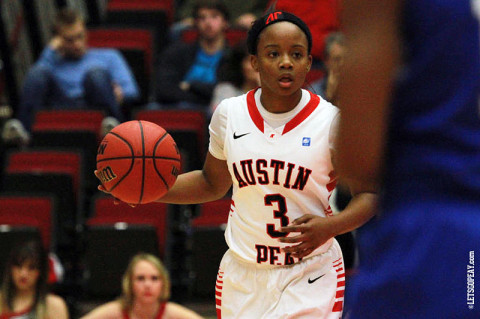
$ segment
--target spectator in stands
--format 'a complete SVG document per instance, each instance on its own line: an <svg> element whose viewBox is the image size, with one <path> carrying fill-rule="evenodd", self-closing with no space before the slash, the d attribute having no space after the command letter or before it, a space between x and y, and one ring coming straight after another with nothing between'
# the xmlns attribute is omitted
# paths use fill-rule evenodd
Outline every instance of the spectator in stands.
<svg viewBox="0 0 480 319"><path fill-rule="evenodd" d="M122 104L131 103L139 98L139 90L131 70L122 56L116 49L87 49L87 34L85 22L79 13L69 8L65 8L58 12L54 26L54 36L42 53L40 58L29 71L24 82L20 105L17 116L26 128L29 130L36 110L48 108L61 109L104 108L107 114L121 121L125 119L121 108Z"/></svg>
<svg viewBox="0 0 480 319"><path fill-rule="evenodd" d="M48 272L48 262L46 253L40 241L33 240L20 243L17 247L13 247L5 267L2 287L0 291L0 318L7 318L65 319L69 318L68 309L65 302L61 297L48 293L47 286Z"/></svg>
<svg viewBox="0 0 480 319"><path fill-rule="evenodd" d="M311 85L314 92L335 105L337 102L337 89L340 71L340 69L344 62L345 54L345 39L343 33L339 32L332 32L325 38L324 62L326 73L324 77L316 81Z"/></svg>
<svg viewBox="0 0 480 319"><path fill-rule="evenodd" d="M216 72L227 49L227 43L225 37L225 32L228 26L229 14L224 3L220 0L198 0L195 5L193 13L195 20L195 27L200 35L195 43L186 43L178 41L166 48L159 60L156 80L156 99L162 108L196 109L207 110L212 96L213 89L217 81Z"/></svg>
<svg viewBox="0 0 480 319"><path fill-rule="evenodd" d="M250 55L247 48L246 41L239 41L227 55L218 72L218 84L214 87L213 96L211 102L211 115L216 107L223 99L243 94L259 86L260 86L260 80L259 73L253 69L250 60Z"/></svg>
<svg viewBox="0 0 480 319"><path fill-rule="evenodd" d="M231 25L235 28L241 28L248 30L256 19L263 15L268 2L268 0L244 0L242 1L226 1L225 4L226 5L231 17ZM193 27L194 23L194 20L192 16L192 9L194 5L194 0L185 0L178 8L177 22L173 25L171 34L175 37L175 34L180 33L183 29Z"/></svg>
<svg viewBox="0 0 480 319"><path fill-rule="evenodd" d="M172 318L199 319L201 316L190 310L178 304L168 301L170 296L170 282L168 273L160 260L156 257L150 254L139 253L132 258L123 277L122 286L122 296L118 299L99 306L81 318L84 319L114 319L123 318L127 319L132 318Z"/></svg>
<svg viewBox="0 0 480 319"><path fill-rule="evenodd" d="M313 42L312 52L313 62L312 68L323 67L322 62L326 36L332 32L340 30L340 25L339 12L340 14L339 0L305 0L301 1L301 6L299 0L270 0L268 6L280 10L291 12L301 18L310 28L312 34Z"/></svg>

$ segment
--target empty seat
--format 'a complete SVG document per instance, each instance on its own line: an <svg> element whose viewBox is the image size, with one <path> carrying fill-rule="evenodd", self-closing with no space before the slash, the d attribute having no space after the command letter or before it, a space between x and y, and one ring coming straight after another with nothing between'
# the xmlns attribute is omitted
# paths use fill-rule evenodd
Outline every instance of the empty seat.
<svg viewBox="0 0 480 319"><path fill-rule="evenodd" d="M73 152L49 150L37 150L25 151L15 150L8 153L3 180L3 190L7 192L33 192L47 194L54 197L56 201L58 213L53 226L54 233L58 236L57 247L69 247L75 243L75 231L77 223L83 210L83 197L82 180L83 174L81 158L79 152Z"/></svg>
<svg viewBox="0 0 480 319"><path fill-rule="evenodd" d="M167 31L170 25L173 21L173 11L174 5L173 0L144 0L140 1L132 0L109 0L106 13L106 24L114 26L120 26L148 28L155 31L154 39L155 37L156 48L160 51L164 46L167 41Z"/></svg>
<svg viewBox="0 0 480 319"><path fill-rule="evenodd" d="M55 202L53 197L45 195L29 195L18 193L2 193L0 196L0 232L5 233L13 231L15 227L32 227L38 229L39 235L46 249L54 248L56 239L56 234L52 231L54 227L54 222L57 217Z"/></svg>
<svg viewBox="0 0 480 319"><path fill-rule="evenodd" d="M227 222L232 203L230 198L224 198L219 200L198 205L199 212L197 217L192 220L192 270L195 277L194 284L192 288L193 293L196 297L207 298L213 298L215 291L215 283L219 265L222 258L228 247L225 241L224 234L225 227Z"/></svg>
<svg viewBox="0 0 480 319"><path fill-rule="evenodd" d="M84 282L85 290L89 297L100 298L112 298L118 296L121 292L121 279L130 259L136 254L142 252L149 253L159 256L157 242L157 236L155 227L151 225L142 225L123 224L118 224L90 225L87 230L85 239L86 243L84 256L85 260Z"/></svg>
<svg viewBox="0 0 480 319"><path fill-rule="evenodd" d="M95 197L92 204L93 208L92 214L87 223L88 226L99 225L112 225L120 223L135 225L150 225L154 226L157 234L157 238L159 253L162 258L165 256L166 244L168 233L167 223L168 221L168 205L163 203L152 203L139 205L133 208L123 202L118 205L114 205L112 196L105 196L101 194Z"/></svg>
<svg viewBox="0 0 480 319"><path fill-rule="evenodd" d="M88 189L95 189L98 183L93 173L96 166L96 154L98 146L102 138L101 133L101 124L105 116L102 111L92 110L76 110L74 111L66 110L37 111L32 128L32 133L31 146L35 148L37 147L54 148L64 148L77 149L82 152L85 177L85 187Z"/></svg>
<svg viewBox="0 0 480 319"><path fill-rule="evenodd" d="M144 204L133 208L124 203L113 205L113 197L98 195L93 202L93 215L87 222L85 234L85 284L87 293L92 296L99 297L114 297L120 293L121 277L131 257L140 252L147 252L164 258L167 235L167 205L159 203Z"/></svg>
<svg viewBox="0 0 480 319"><path fill-rule="evenodd" d="M100 130L102 121L105 116L104 112L96 110L41 110L36 113L31 131L87 131L96 133L99 139Z"/></svg>
<svg viewBox="0 0 480 319"><path fill-rule="evenodd" d="M71 174L73 181L73 188L78 201L82 191L83 183L83 166L81 155L79 152L50 149L32 149L28 150L13 150L8 153L6 168L6 173L16 173L31 172L40 174L46 172L53 172Z"/></svg>

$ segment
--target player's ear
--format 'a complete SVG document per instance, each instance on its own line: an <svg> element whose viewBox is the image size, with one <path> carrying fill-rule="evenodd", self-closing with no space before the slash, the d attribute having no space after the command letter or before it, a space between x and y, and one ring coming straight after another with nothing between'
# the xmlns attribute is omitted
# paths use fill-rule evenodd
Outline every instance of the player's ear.
<svg viewBox="0 0 480 319"><path fill-rule="evenodd" d="M258 68L258 63L257 56L255 55L250 55L250 61L253 69L257 72L259 71Z"/></svg>

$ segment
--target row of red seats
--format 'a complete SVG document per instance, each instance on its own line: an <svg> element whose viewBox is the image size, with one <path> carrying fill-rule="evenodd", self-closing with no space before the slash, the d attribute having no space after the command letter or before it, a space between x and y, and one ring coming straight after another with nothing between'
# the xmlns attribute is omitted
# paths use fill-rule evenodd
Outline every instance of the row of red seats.
<svg viewBox="0 0 480 319"><path fill-rule="evenodd" d="M103 276L120 276L124 268L118 267L117 273L108 267L98 267L99 262L102 266L114 263L123 267L131 256L132 249L128 248L133 245L138 249L155 253L164 257L168 248L167 240L169 224L167 216L170 205L154 203L140 206L134 209L124 204L115 206L111 197L104 197L95 189L98 184L88 163L95 165L96 149L101 139L100 126L104 115L100 110L62 111L38 111L32 129L32 140L31 147L27 149L11 149L6 155L0 191L0 236L10 236L21 228L32 227L36 229L47 247L56 253L63 250L72 253L78 246L78 239L86 246L85 254L80 254L93 266L88 271L88 282L98 284L105 281L97 280ZM161 125L173 136L185 158L203 158L205 154L206 132L206 120L203 112L167 110L169 111L139 111L134 117L139 120L147 120ZM194 228L217 227L227 221L230 200L224 200L199 206L199 217L192 220ZM101 296L106 291L111 293L112 286L105 284L102 289L94 285L92 290ZM88 178L93 178L92 190L88 191ZM190 170L189 163L184 163L185 170ZM110 275L101 272L109 269ZM108 280L107 282L116 282L121 280ZM124 256L124 260L119 261L120 256ZM112 258L108 258L109 254L114 254ZM72 133L74 138L67 138ZM59 253L61 259L65 254Z"/></svg>

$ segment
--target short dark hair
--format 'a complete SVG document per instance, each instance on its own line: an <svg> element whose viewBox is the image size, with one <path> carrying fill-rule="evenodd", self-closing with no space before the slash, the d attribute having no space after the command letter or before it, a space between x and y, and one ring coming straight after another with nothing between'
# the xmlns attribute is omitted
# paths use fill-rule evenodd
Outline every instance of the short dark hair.
<svg viewBox="0 0 480 319"><path fill-rule="evenodd" d="M193 8L192 12L192 16L196 19L198 18L198 14L200 9L211 9L219 11L223 16L226 21L229 21L230 17L230 14L225 4L222 0L197 0L194 5Z"/></svg>
<svg viewBox="0 0 480 319"><path fill-rule="evenodd" d="M310 54L312 46L312 36L310 31L306 23L295 15L291 13L284 11L277 10L279 11L273 11L266 14L255 21L252 26L248 32L247 41L248 49L250 54L255 55L257 52L258 38L262 31L269 26L273 24L278 22L287 21L292 23L298 26L305 34L307 38L308 44L308 53Z"/></svg>
<svg viewBox="0 0 480 319"><path fill-rule="evenodd" d="M73 25L79 21L84 21L84 19L81 14L77 11L73 9L66 7L64 7L57 12L55 20L53 24L53 32L54 34L58 34L61 27Z"/></svg>
<svg viewBox="0 0 480 319"><path fill-rule="evenodd" d="M332 46L336 43L342 46L345 46L345 37L343 33L339 31L335 31L328 34L325 39L325 45L323 55L325 60L329 58L331 50Z"/></svg>

